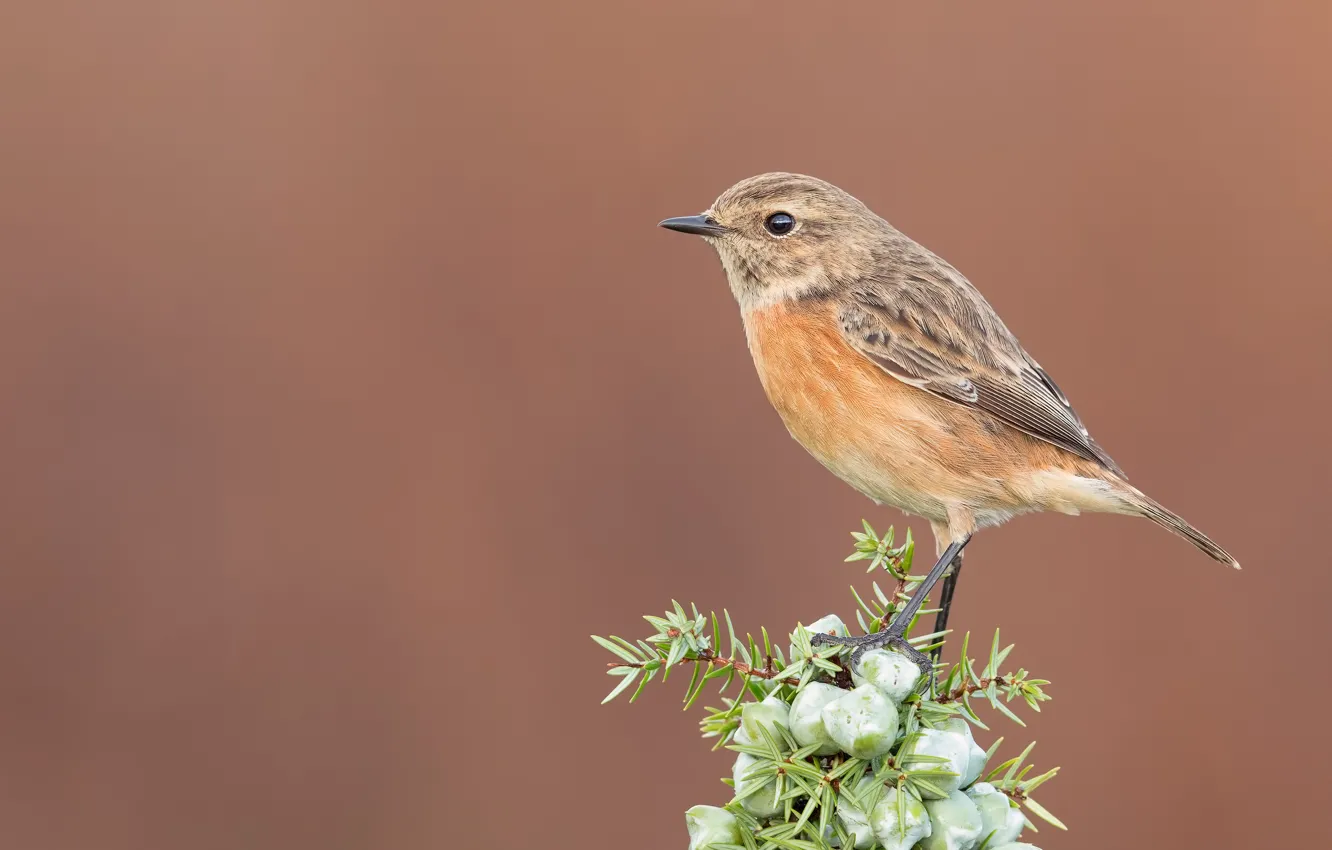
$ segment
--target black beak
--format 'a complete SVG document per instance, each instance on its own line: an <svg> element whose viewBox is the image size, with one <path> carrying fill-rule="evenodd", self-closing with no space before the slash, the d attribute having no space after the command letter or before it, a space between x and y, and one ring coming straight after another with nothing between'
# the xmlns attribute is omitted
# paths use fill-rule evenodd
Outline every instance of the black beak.
<svg viewBox="0 0 1332 850"><path fill-rule="evenodd" d="M708 216L701 215L667 218L660 222L659 226L679 232L704 236L718 236L726 234L727 230Z"/></svg>

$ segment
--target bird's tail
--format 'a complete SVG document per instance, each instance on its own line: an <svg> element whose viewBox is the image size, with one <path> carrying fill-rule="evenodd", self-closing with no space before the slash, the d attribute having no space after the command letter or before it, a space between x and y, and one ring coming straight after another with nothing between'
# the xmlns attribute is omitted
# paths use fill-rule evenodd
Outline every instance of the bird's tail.
<svg viewBox="0 0 1332 850"><path fill-rule="evenodd" d="M1190 542L1213 559L1237 569L1241 568L1239 563L1230 554L1204 534L1181 517L1135 488L1124 485L1126 499L1133 511Z"/></svg>

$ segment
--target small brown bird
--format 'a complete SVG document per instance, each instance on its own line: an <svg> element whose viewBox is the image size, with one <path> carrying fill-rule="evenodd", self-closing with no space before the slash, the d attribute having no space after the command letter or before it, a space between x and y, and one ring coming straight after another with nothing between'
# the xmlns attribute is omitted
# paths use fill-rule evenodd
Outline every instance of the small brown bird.
<svg viewBox="0 0 1332 850"><path fill-rule="evenodd" d="M1031 511L1104 512L1145 517L1186 539L1213 558L1238 569L1240 564L1203 533L1128 483L1122 470L1090 436L1059 386L1024 349L977 290L955 268L890 225L855 198L825 181L797 174L771 173L740 181L700 215L662 220L661 227L701 236L716 249L741 312L750 350L763 388L793 437L828 469L872 500L930 520L940 559L887 630L862 638L817 637L821 642L854 644L858 651L891 643L931 670L930 660L907 645L901 636L931 588L955 561L956 567L945 582L935 630L945 628L964 548L974 532Z"/></svg>

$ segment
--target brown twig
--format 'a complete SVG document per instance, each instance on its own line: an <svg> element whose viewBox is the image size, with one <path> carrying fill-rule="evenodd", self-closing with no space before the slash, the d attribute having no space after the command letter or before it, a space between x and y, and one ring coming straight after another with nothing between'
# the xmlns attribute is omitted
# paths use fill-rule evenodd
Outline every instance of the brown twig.
<svg viewBox="0 0 1332 850"><path fill-rule="evenodd" d="M838 671L834 676L834 680L837 686L846 690L850 690L854 688L854 682L848 666L841 663L837 659L832 659L833 663L838 667Z"/></svg>
<svg viewBox="0 0 1332 850"><path fill-rule="evenodd" d="M702 663L712 667L731 667L740 674L763 679L778 679L782 684L799 685L799 678L788 677L779 679L781 672L774 669L772 657L767 658L764 667L760 668L733 659L719 656L711 649L704 649L694 658L682 658L676 665L687 662ZM624 667L641 669L654 661L650 660L642 662L608 662L607 666L612 669ZM661 659L655 659L656 663L661 663Z"/></svg>
<svg viewBox="0 0 1332 850"><path fill-rule="evenodd" d="M879 619L880 629L887 627L896 613L899 607L898 602L898 596L905 593L905 589L908 582L904 576L896 579L894 590L889 596L890 604L884 614Z"/></svg>
<svg viewBox="0 0 1332 850"><path fill-rule="evenodd" d="M992 682L1004 687L1010 683L1002 676L990 678L982 678L979 685L975 684L967 684L965 681L950 692L937 698L933 701L937 703L946 703L955 702L966 696L987 690Z"/></svg>

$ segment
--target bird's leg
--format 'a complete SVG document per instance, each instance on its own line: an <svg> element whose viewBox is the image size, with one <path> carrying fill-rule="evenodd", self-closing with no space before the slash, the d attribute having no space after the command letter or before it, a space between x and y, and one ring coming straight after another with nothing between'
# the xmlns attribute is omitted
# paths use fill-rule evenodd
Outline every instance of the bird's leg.
<svg viewBox="0 0 1332 850"><path fill-rule="evenodd" d="M950 543L933 567L903 607L896 612L893 621L877 633L856 637L844 637L822 634L811 636L811 645L845 645L854 647L850 662L853 670L866 650L891 646L914 661L926 676L932 677L934 666L930 657L911 646L905 639L905 631L931 590L970 539L969 535L961 540Z"/></svg>
<svg viewBox="0 0 1332 850"><path fill-rule="evenodd" d="M935 633L946 631L950 609L963 565L963 553L959 552L954 559L952 568L944 578L940 598L940 610L936 615L933 630ZM942 654L942 644L932 651L931 655L933 660L937 662Z"/></svg>

